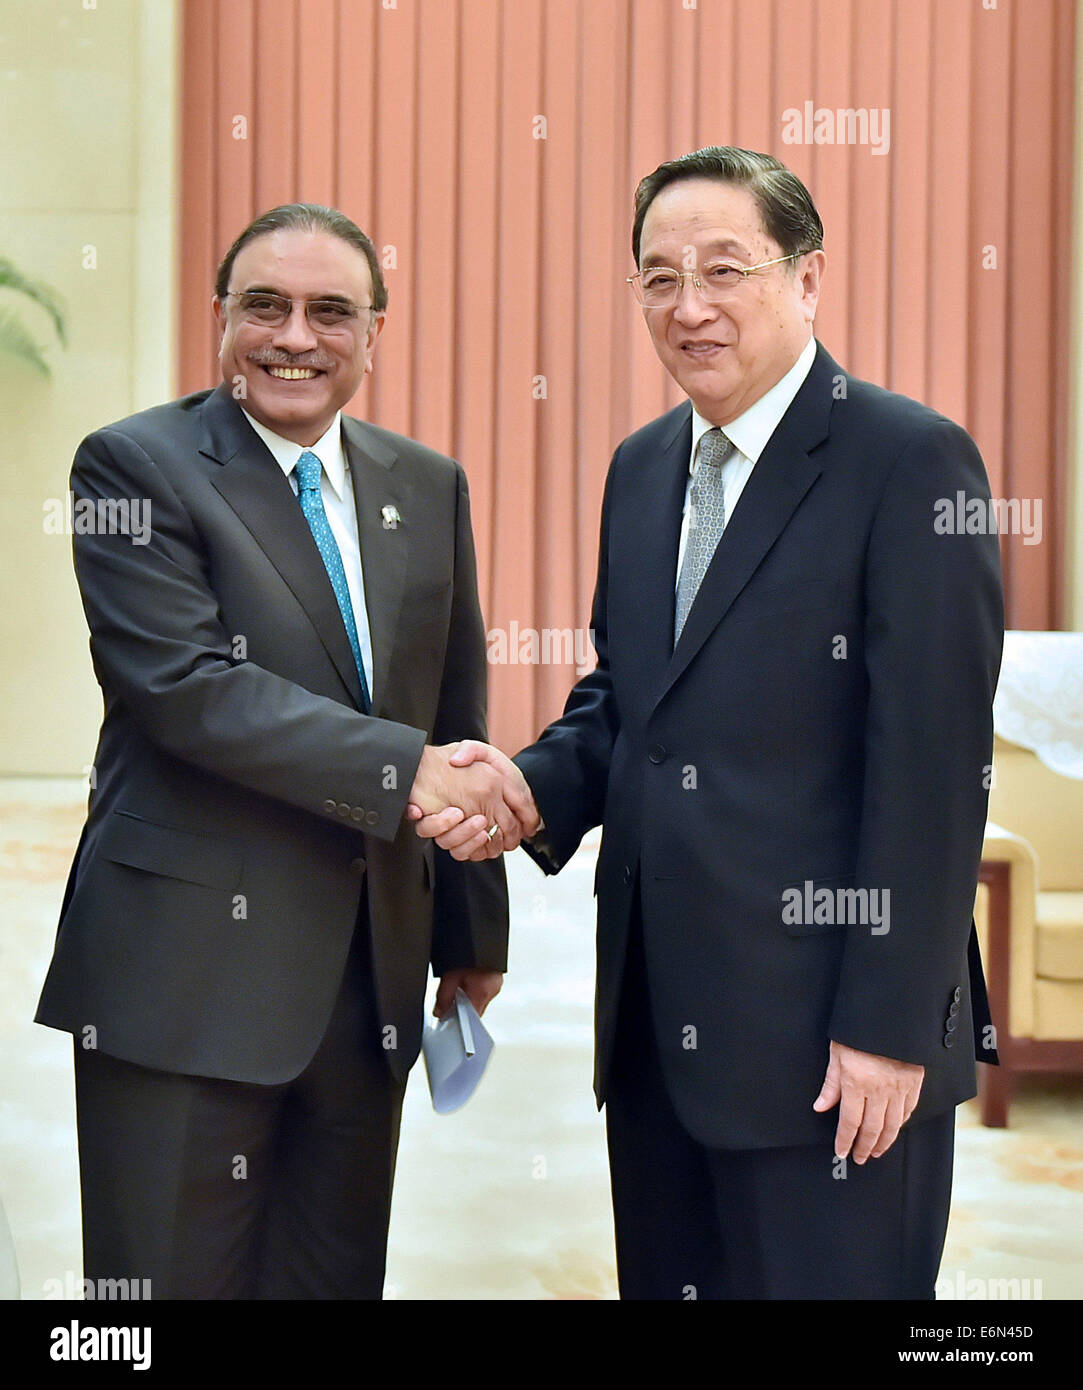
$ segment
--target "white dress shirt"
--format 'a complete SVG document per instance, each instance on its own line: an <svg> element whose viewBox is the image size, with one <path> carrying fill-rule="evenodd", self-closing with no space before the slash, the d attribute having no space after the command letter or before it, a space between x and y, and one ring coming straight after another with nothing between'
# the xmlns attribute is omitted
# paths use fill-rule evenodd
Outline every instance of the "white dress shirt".
<svg viewBox="0 0 1083 1390"><path fill-rule="evenodd" d="M723 428L723 434L733 443L734 451L722 466L725 519L727 525L757 461L807 376L815 357L816 348L815 339L811 337L789 372L746 410ZM678 551L675 587L678 583L687 541L691 487L699 461L698 454L700 439L714 426L692 407L692 443Z"/></svg>
<svg viewBox="0 0 1083 1390"><path fill-rule="evenodd" d="M331 426L317 442L308 448L321 462L321 497L330 527L341 556L353 611L368 688L371 698L375 694L371 637L365 600L363 572L355 501L349 466L342 439L340 411ZM245 417L268 448L286 476L295 495L299 492L295 467L305 447L276 434L244 411Z"/></svg>

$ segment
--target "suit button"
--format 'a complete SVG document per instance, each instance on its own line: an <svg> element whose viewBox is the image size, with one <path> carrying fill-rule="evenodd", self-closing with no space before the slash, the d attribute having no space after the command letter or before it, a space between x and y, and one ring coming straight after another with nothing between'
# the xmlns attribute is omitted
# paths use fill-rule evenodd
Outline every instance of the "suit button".
<svg viewBox="0 0 1083 1390"><path fill-rule="evenodd" d="M364 876L367 866L365 858L359 856L350 861L349 868L359 876Z"/></svg>
<svg viewBox="0 0 1083 1390"><path fill-rule="evenodd" d="M379 821L379 814L374 810L370 810L365 815L365 822L369 825L376 825Z"/></svg>
<svg viewBox="0 0 1083 1390"><path fill-rule="evenodd" d="M337 809L337 803L332 799L328 799L323 802L323 809L330 814L334 814Z"/></svg>
<svg viewBox="0 0 1083 1390"><path fill-rule="evenodd" d="M950 1032L946 1032L944 1036L943 1043L946 1048L951 1048L955 1042L955 1038L954 1034Z"/></svg>
<svg viewBox="0 0 1083 1390"><path fill-rule="evenodd" d="M349 819L351 809L347 803L343 802L337 804L337 814L344 819Z"/></svg>
<svg viewBox="0 0 1083 1390"><path fill-rule="evenodd" d="M949 1016L945 1021L945 1029L946 1033L953 1033L956 1027L956 1021L953 1016Z"/></svg>
<svg viewBox="0 0 1083 1390"><path fill-rule="evenodd" d="M957 1003L961 1000L961 988L957 986L953 992L953 1001Z"/></svg>
<svg viewBox="0 0 1083 1390"><path fill-rule="evenodd" d="M632 884L634 877L632 866L625 865L623 869L623 876L624 882L628 885Z"/></svg>
<svg viewBox="0 0 1083 1390"><path fill-rule="evenodd" d="M949 1018L954 1019L960 1012L958 1003L953 1001L949 1008Z"/></svg>
<svg viewBox="0 0 1083 1390"><path fill-rule="evenodd" d="M654 764L659 764L663 762L667 755L667 750L662 744L655 744L650 749L648 753L649 760Z"/></svg>
<svg viewBox="0 0 1083 1390"><path fill-rule="evenodd" d="M355 807L351 809L350 816L354 822L362 822L365 817L365 811L363 807Z"/></svg>

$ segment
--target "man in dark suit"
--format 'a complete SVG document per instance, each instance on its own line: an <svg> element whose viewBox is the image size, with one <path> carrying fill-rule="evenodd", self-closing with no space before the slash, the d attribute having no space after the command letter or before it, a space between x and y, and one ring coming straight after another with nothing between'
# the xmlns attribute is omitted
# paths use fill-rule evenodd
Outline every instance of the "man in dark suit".
<svg viewBox="0 0 1083 1390"><path fill-rule="evenodd" d="M466 481L460 465L413 441L340 413L371 367L388 300L372 242L339 211L292 204L262 215L239 236L220 266L213 305L221 331L222 384L95 431L79 448L72 471L73 515L120 518L139 499L150 535L128 536L109 526L75 525L74 557L105 709L86 824L71 874L37 1021L74 1033L86 1278L149 1278L152 1298L380 1297L403 1086L419 1049L428 964L441 976L438 1013L462 986L480 1011L499 988L506 962L507 892L500 864L479 873L420 842L401 821L408 797L433 809L462 793L514 845L519 837L493 771L467 785L437 743L485 735L486 667Z"/></svg>
<svg viewBox="0 0 1083 1390"><path fill-rule="evenodd" d="M923 406L848 376L812 337L824 259L820 218L805 187L773 157L715 146L663 165L639 185L633 234L634 288L659 357L691 400L628 437L616 450L606 484L593 623L598 667L573 688L563 716L512 763L495 750L464 744L457 760L483 758L502 771L538 864L556 873L592 826L604 826L598 868L597 1101L606 1103L621 1293L628 1298L932 1298L948 1215L955 1106L975 1093L975 1057L995 1057L971 917L985 816L1003 612L996 536L938 534L937 499L989 496L981 458L964 430ZM482 821L451 808L418 824L460 858L495 853Z"/></svg>

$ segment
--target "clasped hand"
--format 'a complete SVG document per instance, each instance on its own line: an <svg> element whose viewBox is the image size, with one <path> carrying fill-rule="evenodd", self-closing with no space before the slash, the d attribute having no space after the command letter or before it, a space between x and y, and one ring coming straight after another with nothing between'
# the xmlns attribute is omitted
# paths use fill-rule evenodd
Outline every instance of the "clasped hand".
<svg viewBox="0 0 1083 1390"><path fill-rule="evenodd" d="M433 839L457 860L480 862L517 847L522 839L536 834L542 822L527 782L512 760L493 746L479 741L467 740L460 743L425 748L409 798L406 817L414 822L418 836ZM498 826L497 834L489 835L492 825Z"/></svg>

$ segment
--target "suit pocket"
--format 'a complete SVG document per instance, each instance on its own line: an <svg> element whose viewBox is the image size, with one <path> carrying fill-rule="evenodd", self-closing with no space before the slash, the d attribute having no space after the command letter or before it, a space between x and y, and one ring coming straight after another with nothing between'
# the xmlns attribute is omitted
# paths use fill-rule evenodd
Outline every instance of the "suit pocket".
<svg viewBox="0 0 1083 1390"><path fill-rule="evenodd" d="M848 874L804 879L784 886L780 896L781 922L787 934L793 937L820 935L842 930L854 920L853 914L859 910L862 902L868 903L869 895L864 889L859 892L853 888L853 874Z"/></svg>
<svg viewBox="0 0 1083 1390"><path fill-rule="evenodd" d="M222 890L234 890L240 883L243 866L243 855L238 845L219 837L152 822L129 812L117 810L103 827L97 850L107 860L163 876Z"/></svg>

